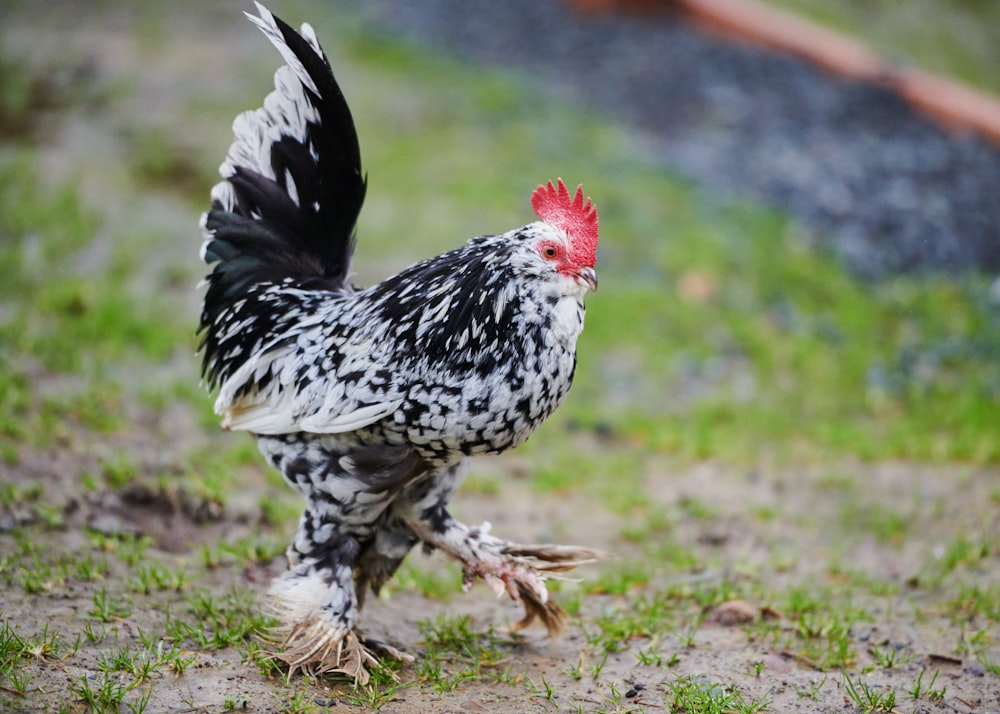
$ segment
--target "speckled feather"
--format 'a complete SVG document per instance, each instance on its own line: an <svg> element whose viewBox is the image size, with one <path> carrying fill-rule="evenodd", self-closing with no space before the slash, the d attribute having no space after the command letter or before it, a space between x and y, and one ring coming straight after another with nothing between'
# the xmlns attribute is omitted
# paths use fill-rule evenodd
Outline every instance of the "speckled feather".
<svg viewBox="0 0 1000 714"><path fill-rule="evenodd" d="M542 226L536 224L502 236L479 239L462 248L418 264L366 290L350 293L302 290L292 280L254 285L215 325L218 360L231 362L216 370L226 375L215 407L228 427L264 434L347 432L382 421L375 437L437 450L470 453L501 450L520 443L561 401L569 388L575 365L575 341L584 323L581 296L559 294L560 283L529 278L525 242L536 237Z"/></svg>
<svg viewBox="0 0 1000 714"><path fill-rule="evenodd" d="M596 210L580 191L571 199L563 183L538 188L531 200L541 220L500 235L475 238L462 247L418 264L363 290L347 282L357 217L366 191L353 119L312 29L304 24L301 35L259 5L260 17L251 17L287 61L275 74L275 88L260 109L242 114L234 124L234 142L219 170L224 180L212 189L212 208L203 218L203 260L215 266L208 277L201 322L205 382L219 389L215 407L226 428L253 433L264 456L306 500L306 509L288 554L292 568L271 587L286 624L286 660L292 668L344 672L362 682L372 646L354 634L365 588L379 589L418 540L463 561L467 573L526 603L526 623L538 616L551 631L561 627L561 609L546 601L545 572L571 567L594 556L586 549L516 546L453 520L445 508L463 479L466 455L502 451L522 443L565 398L576 368L575 344L584 322L584 293L595 288Z"/></svg>

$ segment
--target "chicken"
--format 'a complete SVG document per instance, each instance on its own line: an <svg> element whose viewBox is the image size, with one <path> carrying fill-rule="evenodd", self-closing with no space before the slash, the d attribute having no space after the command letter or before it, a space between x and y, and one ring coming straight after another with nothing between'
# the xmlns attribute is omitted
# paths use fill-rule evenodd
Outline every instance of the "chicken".
<svg viewBox="0 0 1000 714"><path fill-rule="evenodd" d="M545 578L594 559L599 553L582 547L514 544L491 535L488 522L473 528L453 519L446 507L465 476L467 456L502 452L520 444L564 401L575 371L577 339L584 325L584 294L596 288L597 209L579 186L572 196L562 181L538 186L530 200L539 220L503 234L474 238L462 247L414 265L365 290L348 282L356 223L367 189L353 118L312 28L304 23L300 35L258 3L259 17L247 15L278 49L284 59L262 108L239 115L233 124L234 141L220 169L222 179L211 191L212 207L202 218L202 259L211 266L201 319L204 382L218 393L215 409L226 429L250 432L264 456L305 499L306 507L287 555L290 566L269 588L284 637L278 656L294 671L343 673L364 684L380 656L406 657L400 650L362 636L357 625L366 590L378 593L417 542L461 561L466 589L477 578L525 605L521 628L538 619L552 635L563 629L566 613L548 597Z"/></svg>

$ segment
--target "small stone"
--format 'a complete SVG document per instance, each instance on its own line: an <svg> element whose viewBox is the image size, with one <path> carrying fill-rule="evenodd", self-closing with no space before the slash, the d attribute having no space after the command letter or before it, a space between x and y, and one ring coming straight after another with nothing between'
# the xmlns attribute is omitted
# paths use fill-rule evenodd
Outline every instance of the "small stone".
<svg viewBox="0 0 1000 714"><path fill-rule="evenodd" d="M963 672L974 677L984 677L986 674L986 669L979 662L970 662L963 668Z"/></svg>
<svg viewBox="0 0 1000 714"><path fill-rule="evenodd" d="M733 626L748 623L755 619L757 612L755 608L743 600L735 599L720 604L714 608L710 615L706 619L706 621L723 626Z"/></svg>

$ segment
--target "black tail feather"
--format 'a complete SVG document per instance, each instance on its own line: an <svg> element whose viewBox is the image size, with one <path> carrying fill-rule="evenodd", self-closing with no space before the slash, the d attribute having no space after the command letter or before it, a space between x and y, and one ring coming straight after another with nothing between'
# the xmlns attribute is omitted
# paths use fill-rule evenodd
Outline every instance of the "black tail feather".
<svg viewBox="0 0 1000 714"><path fill-rule="evenodd" d="M223 315L244 298L252 298L254 286L291 283L297 288L338 291L351 290L347 280L355 239L355 226L366 192L357 135L350 109L310 26L303 25L302 35L258 4L261 18L253 18L287 61L275 75L275 88L260 109L243 114L234 124L234 142L220 171L225 180L212 189L212 209L204 217L205 242L202 251L203 260L215 266L209 277L201 320L204 355L203 371L212 383L236 366L219 364L218 332L236 317ZM239 310L244 320L248 310Z"/></svg>
<svg viewBox="0 0 1000 714"><path fill-rule="evenodd" d="M308 229L305 233L310 249L322 256L331 275L344 275L348 270L356 222L366 194L366 180L362 174L360 151L356 130L351 112L325 55L317 54L301 35L278 18L274 18L287 44L303 64L317 90L318 96L303 85L303 90L312 100L319 112L320 122L318 127L310 123L309 139L318 161L313 161L309 145L286 137L271 154L276 177L283 175L278 166L287 167L295 180Z"/></svg>

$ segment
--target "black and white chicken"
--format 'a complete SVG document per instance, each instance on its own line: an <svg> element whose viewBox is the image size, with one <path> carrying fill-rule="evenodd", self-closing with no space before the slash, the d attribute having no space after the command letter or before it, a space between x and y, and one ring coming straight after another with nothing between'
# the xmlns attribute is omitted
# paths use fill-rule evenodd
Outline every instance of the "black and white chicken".
<svg viewBox="0 0 1000 714"><path fill-rule="evenodd" d="M201 318L204 378L219 391L215 407L224 428L251 432L264 456L307 501L288 557L291 567L270 587L284 635L282 658L293 671L342 672L364 683L379 654L403 656L398 650L360 635L357 624L366 589L377 592L417 542L461 561L466 585L481 577L498 595L505 592L525 606L524 627L537 618L554 634L564 626L565 612L547 596L546 577L594 559L596 551L570 546L515 544L490 535L488 523L474 528L453 520L446 507L465 476L468 456L505 451L522 443L564 401L576 366L576 342L584 325L584 294L596 288L597 209L579 187L572 195L561 180L536 188L530 202L540 220L505 233L474 238L462 247L418 263L364 290L348 280L357 219L367 190L353 118L312 28L307 23L297 32L258 3L259 17L250 16L285 59L261 108L241 114L234 122L234 139L211 194L212 208L203 217L202 260L211 265Z"/></svg>

